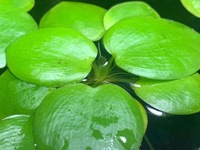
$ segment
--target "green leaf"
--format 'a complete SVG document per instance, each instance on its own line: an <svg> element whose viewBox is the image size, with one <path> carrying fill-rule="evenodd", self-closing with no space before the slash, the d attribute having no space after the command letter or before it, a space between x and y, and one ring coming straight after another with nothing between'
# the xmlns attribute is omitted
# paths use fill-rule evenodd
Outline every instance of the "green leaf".
<svg viewBox="0 0 200 150"><path fill-rule="evenodd" d="M192 29L179 23L163 19L157 19L150 17L141 17L134 17L120 21L115 25L108 30L105 35L103 40L105 47L110 54L112 54L115 59L117 65L123 69L136 75L148 78L155 79L175 79L187 76L197 71L200 67L200 43L199 45L200 38L200 34L196 32Z"/></svg>
<svg viewBox="0 0 200 150"><path fill-rule="evenodd" d="M45 98L41 105L38 108L34 120L34 136L39 150L40 149L67 149L71 150L86 149L118 149L122 150L129 149L138 149L140 145L146 129L147 117L143 107L124 90L118 86L110 84L100 86L95 88L79 83L80 84L73 84L65 86L55 91Z"/></svg>
<svg viewBox="0 0 200 150"><path fill-rule="evenodd" d="M11 7L9 8L15 10L18 8L25 11L28 11L32 9L35 3L35 0L0 0L0 8L1 6L5 7L9 7L7 8Z"/></svg>
<svg viewBox="0 0 200 150"><path fill-rule="evenodd" d="M40 22L40 28L53 27L65 27L72 28L80 32L91 40L96 41L100 39L103 35L105 31L103 24L103 17L106 11L106 10L98 6L93 5L84 3L74 2L60 2L45 14L42 18Z"/></svg>
<svg viewBox="0 0 200 150"><path fill-rule="evenodd" d="M35 112L33 111L37 108L44 98L50 91L48 88L35 85L29 84L18 79L14 76L11 74L9 70L6 70L0 77L0 119L1 119L8 116L16 114L30 114Z"/></svg>
<svg viewBox="0 0 200 150"><path fill-rule="evenodd" d="M27 150L27 148L30 150L35 150L34 142L33 139L32 126L32 122L31 118L27 115L14 115L3 119L3 120L0 121L0 149L3 150Z"/></svg>
<svg viewBox="0 0 200 150"><path fill-rule="evenodd" d="M200 93L199 95L200 87L200 75L196 73L196 74L193 75L188 77L176 80L166 81L161 81L145 79L142 79L135 83L132 87L138 96L147 103L155 108L168 113L173 114L190 114L195 113L200 111Z"/></svg>
<svg viewBox="0 0 200 150"><path fill-rule="evenodd" d="M198 0L181 0L181 2L186 9L191 13L197 17L199 17L200 19L200 1Z"/></svg>
<svg viewBox="0 0 200 150"><path fill-rule="evenodd" d="M9 44L19 37L25 34L37 29L37 24L31 16L27 13L20 10L10 10L6 8L8 7L2 8L4 7L0 7L0 47L0 68L3 68L6 64L5 50Z"/></svg>
<svg viewBox="0 0 200 150"><path fill-rule="evenodd" d="M66 28L47 28L45 29L41 29L31 33L19 38L8 47L7 52L7 60L8 66L12 73L16 76L22 80L39 85L55 87L61 86L67 83L79 82L85 78L91 69L91 65L97 54L97 50L94 43L78 32L74 30Z"/></svg>
<svg viewBox="0 0 200 150"><path fill-rule="evenodd" d="M133 1L129 2L126 2L117 4L110 8L106 13L104 17L104 26L106 30L108 29L116 23L121 20L127 18L135 16L149 16L157 18L159 17L159 14L152 8L147 3L139 1Z"/></svg>

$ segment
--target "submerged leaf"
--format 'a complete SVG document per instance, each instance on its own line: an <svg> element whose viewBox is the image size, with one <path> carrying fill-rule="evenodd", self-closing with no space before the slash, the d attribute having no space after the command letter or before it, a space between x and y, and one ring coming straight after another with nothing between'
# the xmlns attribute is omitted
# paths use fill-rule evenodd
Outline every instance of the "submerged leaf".
<svg viewBox="0 0 200 150"><path fill-rule="evenodd" d="M196 74L193 75L188 77L176 80L168 81L161 81L145 79L141 79L137 82L132 87L138 96L147 103L157 109L171 114L190 114L195 113L200 111L200 93L199 95L200 89L200 75L196 73Z"/></svg>
<svg viewBox="0 0 200 150"><path fill-rule="evenodd" d="M27 148L30 150L35 150L33 137L32 128L32 119L27 115L15 115L2 119L0 122L0 149L3 150L27 150Z"/></svg>
<svg viewBox="0 0 200 150"><path fill-rule="evenodd" d="M191 13L197 17L199 17L200 19L200 0L181 0L181 2L186 9Z"/></svg>
<svg viewBox="0 0 200 150"><path fill-rule="evenodd" d="M34 111L42 101L45 96L50 92L49 88L39 86L31 84L29 84L18 79L14 76L11 74L9 70L6 70L0 77L0 119L1 119L8 116L16 114L30 114L34 112Z"/></svg>
<svg viewBox="0 0 200 150"><path fill-rule="evenodd" d="M97 6L90 4L75 2L61 2L56 5L43 16L40 22L40 28L53 27L66 27L74 29L80 32L91 40L96 41L100 39L103 35L105 31L103 24L103 17L106 11L106 10L98 6Z"/></svg>
<svg viewBox="0 0 200 150"><path fill-rule="evenodd" d="M157 18L159 17L159 15L154 9L150 7L147 3L139 1L132 1L130 2L125 2L115 5L109 9L106 13L104 17L104 25L106 30L108 29L116 23L121 20L127 18L135 16L149 16Z"/></svg>
<svg viewBox="0 0 200 150"><path fill-rule="evenodd" d="M147 121L147 117L143 107L124 90L118 86L109 84L100 86L95 89L83 84L72 84L63 87L55 91L45 98L45 99L38 108L35 116L34 129L34 135L39 149L68 149L72 150L85 149L118 149L122 150L129 149L138 149L140 145L146 129Z"/></svg>
<svg viewBox="0 0 200 150"><path fill-rule="evenodd" d="M27 13L20 10L10 10L6 8L8 7L2 8L4 7L0 7L0 68L3 68L6 64L5 50L9 44L19 37L27 33L29 33L37 29L37 24L31 16Z"/></svg>
<svg viewBox="0 0 200 150"><path fill-rule="evenodd" d="M150 17L141 17L134 17L120 21L117 23L107 31L103 39L106 50L114 57L117 65L123 69L136 75L148 78L155 79L175 79L188 76L200 69L200 43L199 45L200 38L200 34L196 32L190 28L179 23L163 19L157 19Z"/></svg>
<svg viewBox="0 0 200 150"><path fill-rule="evenodd" d="M8 66L12 73L16 76L22 80L39 85L54 87L62 86L67 83L79 82L85 78L91 69L91 65L97 54L97 50L94 43L78 32L74 30L66 28L47 28L45 29L41 29L31 33L19 38L8 47L7 52L7 60Z"/></svg>

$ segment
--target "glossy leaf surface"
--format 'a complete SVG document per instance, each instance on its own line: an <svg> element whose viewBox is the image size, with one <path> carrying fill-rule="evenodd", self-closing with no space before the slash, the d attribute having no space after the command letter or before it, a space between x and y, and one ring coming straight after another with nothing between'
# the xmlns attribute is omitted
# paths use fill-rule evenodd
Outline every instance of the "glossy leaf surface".
<svg viewBox="0 0 200 150"><path fill-rule="evenodd" d="M139 1L132 1L130 2L126 2L115 5L109 9L106 13L104 17L104 26L106 30L108 29L116 23L121 20L127 18L135 16L149 16L157 18L159 17L159 15L154 9L150 7L147 3Z"/></svg>
<svg viewBox="0 0 200 150"><path fill-rule="evenodd" d="M153 79L175 79L187 76L197 71L200 67L200 43L199 45L200 38L200 34L196 32L190 28L183 25L179 23L167 20L161 19L157 19L150 17L133 17L121 21L108 30L104 37L103 41L106 48L109 53L112 54L115 59L117 65L125 70L134 74L140 76Z"/></svg>
<svg viewBox="0 0 200 150"><path fill-rule="evenodd" d="M199 17L200 19L200 1L198 0L181 0L182 3L185 8L191 13L197 17Z"/></svg>
<svg viewBox="0 0 200 150"><path fill-rule="evenodd" d="M115 85L111 85L109 84L100 86L95 89L83 84L72 84L63 87L55 91L50 95L46 97L42 103L38 108L35 117L34 127L35 139L39 149L66 149L70 150L81 149L118 149L122 150L129 149L138 149L141 143L146 128L147 120L146 114L142 106L125 91L121 88Z"/></svg>
<svg viewBox="0 0 200 150"><path fill-rule="evenodd" d="M72 2L60 2L45 14L42 18L40 22L40 28L53 27L65 27L72 28L80 32L91 40L96 41L100 39L103 35L105 31L103 24L103 17L106 11L106 10L100 7L93 5L84 3Z"/></svg>
<svg viewBox="0 0 200 150"><path fill-rule="evenodd" d="M196 74L193 75L188 77L176 80L168 81L159 81L155 80L143 79L139 80L134 86L133 84L133 88L137 95L143 100L150 105L162 111L173 114L190 114L195 113L200 111L200 93L199 95L200 87L200 75L196 73Z"/></svg>
<svg viewBox="0 0 200 150"><path fill-rule="evenodd" d="M34 111L42 101L43 99L50 91L48 88L35 85L31 84L29 84L18 79L14 76L7 69L0 77L0 119L1 119L8 116L16 114L30 114L34 112Z"/></svg>
<svg viewBox="0 0 200 150"><path fill-rule="evenodd" d="M91 69L91 65L97 54L96 48L92 41L88 39L80 33L74 30L66 28L48 28L44 29L41 29L26 35L18 39L8 47L7 52L7 58L8 66L12 73L19 78L25 81L36 84L41 85L55 87L61 86L65 84L71 82L79 82L87 76Z"/></svg>
<svg viewBox="0 0 200 150"><path fill-rule="evenodd" d="M9 7L14 10L19 9L26 11L27 11L31 10L35 3L35 0L0 0L0 8L1 6L5 7Z"/></svg>
<svg viewBox="0 0 200 150"><path fill-rule="evenodd" d="M37 29L37 25L33 18L27 13L20 10L12 10L6 9L9 7L0 7L0 68L3 68L6 64L5 50L9 44L19 37L25 34L33 31Z"/></svg>
<svg viewBox="0 0 200 150"><path fill-rule="evenodd" d="M35 150L33 138L32 127L32 122L31 118L27 115L14 115L3 119L0 122L0 149L3 150L27 150L27 148L30 150Z"/></svg>

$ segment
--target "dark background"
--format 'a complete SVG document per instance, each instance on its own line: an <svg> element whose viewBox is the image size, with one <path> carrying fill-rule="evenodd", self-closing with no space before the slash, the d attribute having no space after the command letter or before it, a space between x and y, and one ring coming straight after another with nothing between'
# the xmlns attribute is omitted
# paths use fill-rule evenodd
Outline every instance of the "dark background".
<svg viewBox="0 0 200 150"><path fill-rule="evenodd" d="M154 150L152 149L159 150L197 150L198 147L200 147L200 113L194 114L193 115L179 116L165 114L164 116L159 117L152 114L147 110L148 116L149 121L147 131L140 150ZM174 20L180 22L189 26L200 32L200 19L190 14L182 5L179 0L143 0L153 7L160 15L161 17ZM30 12L30 13L38 23L43 14L56 4L62 0L36 0L34 8ZM76 0L78 1L90 3L98 5L107 9L115 4L126 1L124 0ZM4 69L0 69L0 73L3 72ZM70 1L76 1L72 0Z"/></svg>
<svg viewBox="0 0 200 150"><path fill-rule="evenodd" d="M199 31L200 31L200 19L190 14L182 5L180 1L181 0L140 0L147 3L151 6L159 13L161 17L178 21L183 23ZM62 0L36 0L35 6L32 10L31 13L37 21L38 21L45 12L56 4L60 2ZM129 0L67 0L70 1L76 1L90 3L98 5L107 9L118 3L124 2L127 1L131 1Z"/></svg>

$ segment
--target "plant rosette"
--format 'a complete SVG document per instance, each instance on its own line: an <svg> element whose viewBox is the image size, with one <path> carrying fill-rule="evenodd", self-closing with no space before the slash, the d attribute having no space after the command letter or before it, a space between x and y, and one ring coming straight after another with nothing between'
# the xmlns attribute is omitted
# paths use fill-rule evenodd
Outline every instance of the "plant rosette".
<svg viewBox="0 0 200 150"><path fill-rule="evenodd" d="M24 10L28 11L32 6L32 2L24 1L23 10L20 4L10 0L9 11L6 15L0 9L0 15L3 19L0 24L7 24L0 28L6 29L7 35L1 30L0 34L5 35L0 44L4 46L0 51L0 67L7 65L8 69L0 77L0 100L1 108L0 113L2 128L0 128L0 134L6 134L1 139L5 142L0 143L0 147L9 148L7 142L10 136L14 136L12 132L7 132L8 128L13 131L15 119L18 123L15 125L22 130L24 137L18 136L18 142L12 142L15 149L25 148L32 143L33 148L38 149L124 149L138 150L140 146L147 127L147 118L146 111L137 99L118 84L127 82L139 98L154 108L167 113L183 115L196 113L200 111L200 97L198 93L200 89L200 76L197 72L200 68L200 34L186 25L159 17L158 13L146 3L137 1L121 3L112 7L108 10L91 4L76 2L60 2L52 8L41 18L38 29L34 20ZM12 29L11 23L8 19L21 14L27 17L20 17L23 21L16 22L18 26L23 26L24 30L18 34L19 27ZM29 116L34 125L24 129L23 123L29 122ZM19 7L19 13L13 10L13 4Z"/></svg>

